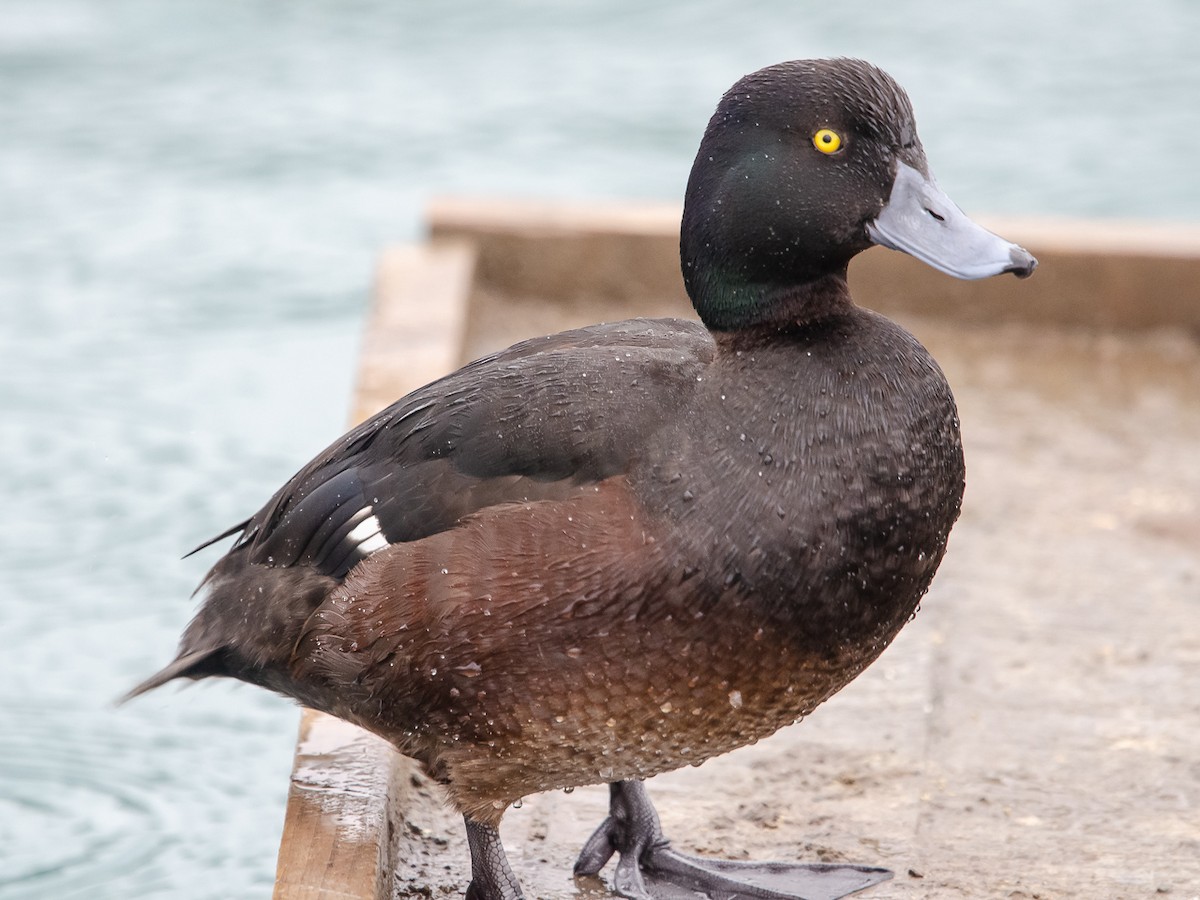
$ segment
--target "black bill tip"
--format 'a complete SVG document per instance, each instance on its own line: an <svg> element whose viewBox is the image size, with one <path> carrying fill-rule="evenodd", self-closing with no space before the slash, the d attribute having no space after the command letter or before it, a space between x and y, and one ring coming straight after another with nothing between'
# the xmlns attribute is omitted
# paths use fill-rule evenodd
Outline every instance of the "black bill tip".
<svg viewBox="0 0 1200 900"><path fill-rule="evenodd" d="M1026 278L1032 275L1038 264L1037 259L1025 249L1015 245L1010 252L1010 265L1003 271L1012 273L1019 278Z"/></svg>

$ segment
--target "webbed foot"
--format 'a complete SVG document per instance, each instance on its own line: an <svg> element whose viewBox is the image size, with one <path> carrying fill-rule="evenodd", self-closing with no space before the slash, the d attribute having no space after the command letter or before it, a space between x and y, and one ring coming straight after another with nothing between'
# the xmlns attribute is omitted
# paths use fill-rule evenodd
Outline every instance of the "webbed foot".
<svg viewBox="0 0 1200 900"><path fill-rule="evenodd" d="M706 895L712 900L732 900L736 897L754 897L772 900L835 900L893 877L888 869L848 864L756 862L737 862L691 856L671 850L643 782L625 781L610 784L610 814L586 843L573 868L577 876L597 875L614 853L619 854L613 886L618 893L633 900L696 900L697 895Z"/></svg>
<svg viewBox="0 0 1200 900"><path fill-rule="evenodd" d="M464 816L471 861L472 879L465 894L465 900L524 900L519 882L509 866L498 832L495 828Z"/></svg>

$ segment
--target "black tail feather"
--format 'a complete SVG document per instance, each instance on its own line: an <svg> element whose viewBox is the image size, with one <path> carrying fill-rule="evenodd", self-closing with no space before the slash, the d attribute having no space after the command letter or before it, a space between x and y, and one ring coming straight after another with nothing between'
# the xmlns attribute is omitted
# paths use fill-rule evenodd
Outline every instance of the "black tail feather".
<svg viewBox="0 0 1200 900"><path fill-rule="evenodd" d="M232 526L223 532L203 542L184 555L185 559L206 548L226 538L243 531L249 526L251 520L248 519L244 521Z"/></svg>
<svg viewBox="0 0 1200 900"><path fill-rule="evenodd" d="M220 667L218 657L223 655L223 648L216 647L203 650L193 651L180 656L158 672L135 687L116 701L118 706L142 694L159 687L176 678L185 677L198 678L217 673Z"/></svg>

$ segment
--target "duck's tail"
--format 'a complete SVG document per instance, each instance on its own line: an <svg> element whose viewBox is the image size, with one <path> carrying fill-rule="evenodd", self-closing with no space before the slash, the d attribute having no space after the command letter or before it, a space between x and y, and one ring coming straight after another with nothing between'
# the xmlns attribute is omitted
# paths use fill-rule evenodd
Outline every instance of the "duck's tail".
<svg viewBox="0 0 1200 900"><path fill-rule="evenodd" d="M118 703L122 703L177 678L232 677L292 696L289 668L292 653L306 621L319 604L337 588L341 581L304 566L279 567L254 563L244 548L235 548L215 565L202 583L205 599L185 630L175 660L128 692Z"/></svg>
<svg viewBox="0 0 1200 900"><path fill-rule="evenodd" d="M121 705L134 698L163 685L172 680L182 677L197 679L216 673L222 668L218 659L224 648L215 647L183 653L165 667L136 686L117 700L116 704Z"/></svg>

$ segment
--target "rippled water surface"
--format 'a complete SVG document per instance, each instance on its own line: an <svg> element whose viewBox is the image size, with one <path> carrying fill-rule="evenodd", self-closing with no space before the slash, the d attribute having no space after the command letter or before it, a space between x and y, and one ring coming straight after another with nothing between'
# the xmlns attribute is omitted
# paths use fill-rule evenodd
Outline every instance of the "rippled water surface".
<svg viewBox="0 0 1200 900"><path fill-rule="evenodd" d="M179 561L180 553L249 513L342 427L373 259L384 244L418 235L422 200L443 192L679 199L698 137L719 94L742 73L786 57L859 54L885 66L911 91L930 158L944 186L971 212L1200 220L1199 140L1200 6L1183 0L1098 5L1084 2L755 4L610 2L490 4L203 2L4 0L0 10L0 621L0 897L264 897L270 891L296 718L288 703L253 689L217 684L158 692L116 711L109 701L166 661L192 608L187 596L215 554Z"/></svg>

